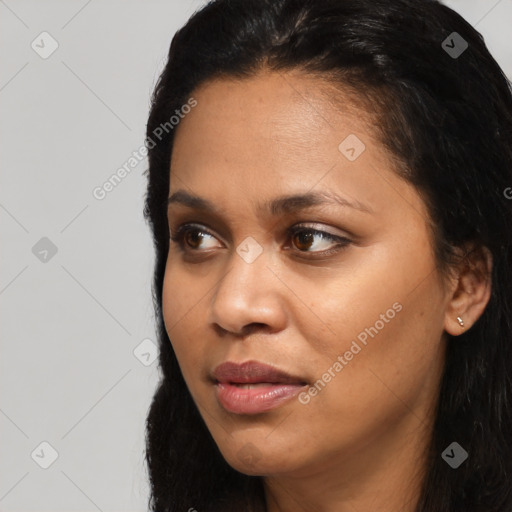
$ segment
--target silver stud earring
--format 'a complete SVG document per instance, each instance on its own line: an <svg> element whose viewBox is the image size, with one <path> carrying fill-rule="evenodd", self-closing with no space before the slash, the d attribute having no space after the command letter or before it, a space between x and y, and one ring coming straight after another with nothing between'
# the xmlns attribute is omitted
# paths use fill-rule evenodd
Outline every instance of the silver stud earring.
<svg viewBox="0 0 512 512"><path fill-rule="evenodd" d="M457 319L461 327L464 327L464 323L460 316L458 316Z"/></svg>

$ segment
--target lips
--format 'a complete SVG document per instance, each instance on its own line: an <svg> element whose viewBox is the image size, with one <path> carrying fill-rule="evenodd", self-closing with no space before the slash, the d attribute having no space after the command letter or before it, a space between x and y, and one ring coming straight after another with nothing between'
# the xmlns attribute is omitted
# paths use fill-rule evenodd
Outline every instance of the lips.
<svg viewBox="0 0 512 512"><path fill-rule="evenodd" d="M291 375L274 367L255 361L248 361L240 364L232 362L226 362L216 367L212 373L213 378L218 382L222 383L245 384L267 383L284 384L305 384L305 380Z"/></svg>
<svg viewBox="0 0 512 512"><path fill-rule="evenodd" d="M307 385L304 379L287 373L274 367L255 361L248 361L244 363L225 362L215 368L211 375L216 389L217 398L221 406L227 411L238 414L256 414L268 411L277 407L300 392L303 387Z"/></svg>

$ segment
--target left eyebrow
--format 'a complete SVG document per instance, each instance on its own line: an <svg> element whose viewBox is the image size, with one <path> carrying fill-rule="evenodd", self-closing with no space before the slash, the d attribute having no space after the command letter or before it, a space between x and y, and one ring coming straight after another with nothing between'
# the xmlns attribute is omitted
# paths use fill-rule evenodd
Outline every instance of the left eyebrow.
<svg viewBox="0 0 512 512"><path fill-rule="evenodd" d="M262 204L257 205L257 211L261 213L267 212L273 217L285 214L289 214L317 206L322 206L328 204L334 204L340 206L353 208L362 212L372 214L376 213L369 206L357 201L351 200L336 193L324 191L282 196L273 199ZM190 194L184 190L180 189L172 194L168 199L168 205L178 203L191 208L211 213L219 214L222 212L212 202L199 196Z"/></svg>

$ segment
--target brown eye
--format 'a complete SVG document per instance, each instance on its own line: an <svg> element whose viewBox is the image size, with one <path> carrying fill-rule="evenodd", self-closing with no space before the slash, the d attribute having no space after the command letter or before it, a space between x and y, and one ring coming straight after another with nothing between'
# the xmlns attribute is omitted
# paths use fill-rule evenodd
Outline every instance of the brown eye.
<svg viewBox="0 0 512 512"><path fill-rule="evenodd" d="M177 243L180 249L184 251L190 250L199 252L202 249L211 249L212 246L201 247L210 239L215 240L215 237L200 225L186 224L179 227L174 234L170 233L170 238L173 242Z"/></svg>
<svg viewBox="0 0 512 512"><path fill-rule="evenodd" d="M306 230L298 232L293 235L293 239L297 248L300 250L306 250L310 248L314 240L314 235Z"/></svg>
<svg viewBox="0 0 512 512"><path fill-rule="evenodd" d="M349 239L322 231L316 229L300 226L290 229L289 235L292 241L293 245L297 248L299 252L324 255L334 252L350 243ZM330 244L326 244L325 242L331 242ZM316 250L311 250L312 248L316 248Z"/></svg>
<svg viewBox="0 0 512 512"><path fill-rule="evenodd" d="M184 233L183 238L185 242L186 243L191 247L195 249L197 249L200 245L204 237L202 232L196 229L192 229L194 230L188 230Z"/></svg>

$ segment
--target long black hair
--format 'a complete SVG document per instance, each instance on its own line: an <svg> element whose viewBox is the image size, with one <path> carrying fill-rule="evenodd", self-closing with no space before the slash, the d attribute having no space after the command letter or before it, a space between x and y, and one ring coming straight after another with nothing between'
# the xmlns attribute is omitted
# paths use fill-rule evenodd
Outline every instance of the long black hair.
<svg viewBox="0 0 512 512"><path fill-rule="evenodd" d="M487 48L482 36L458 14L436 0L214 0L203 6L173 37L166 65L155 88L147 127L148 183L144 214L152 230L156 253L153 292L160 351L159 362L162 377L151 404L146 423L146 455L151 487L149 509L160 512L196 510L200 512L266 511L261 477L244 475L226 463L204 423L185 384L170 341L162 317L162 289L169 239L167 212L170 161L176 127L168 120L177 112L185 112L197 86L215 77L249 78L264 68L275 71L301 70L340 86L340 90L351 91L376 117L375 129L380 131L381 142L397 160L396 172L415 186L429 208L437 267L442 272L452 267L455 250L469 241L488 248L492 255L491 298L480 319L468 330L456 338L448 335L446 358L423 486L416 512L512 512L512 503L512 187L512 86ZM457 469L452 469L440 455L455 440L469 453L469 458Z"/></svg>

